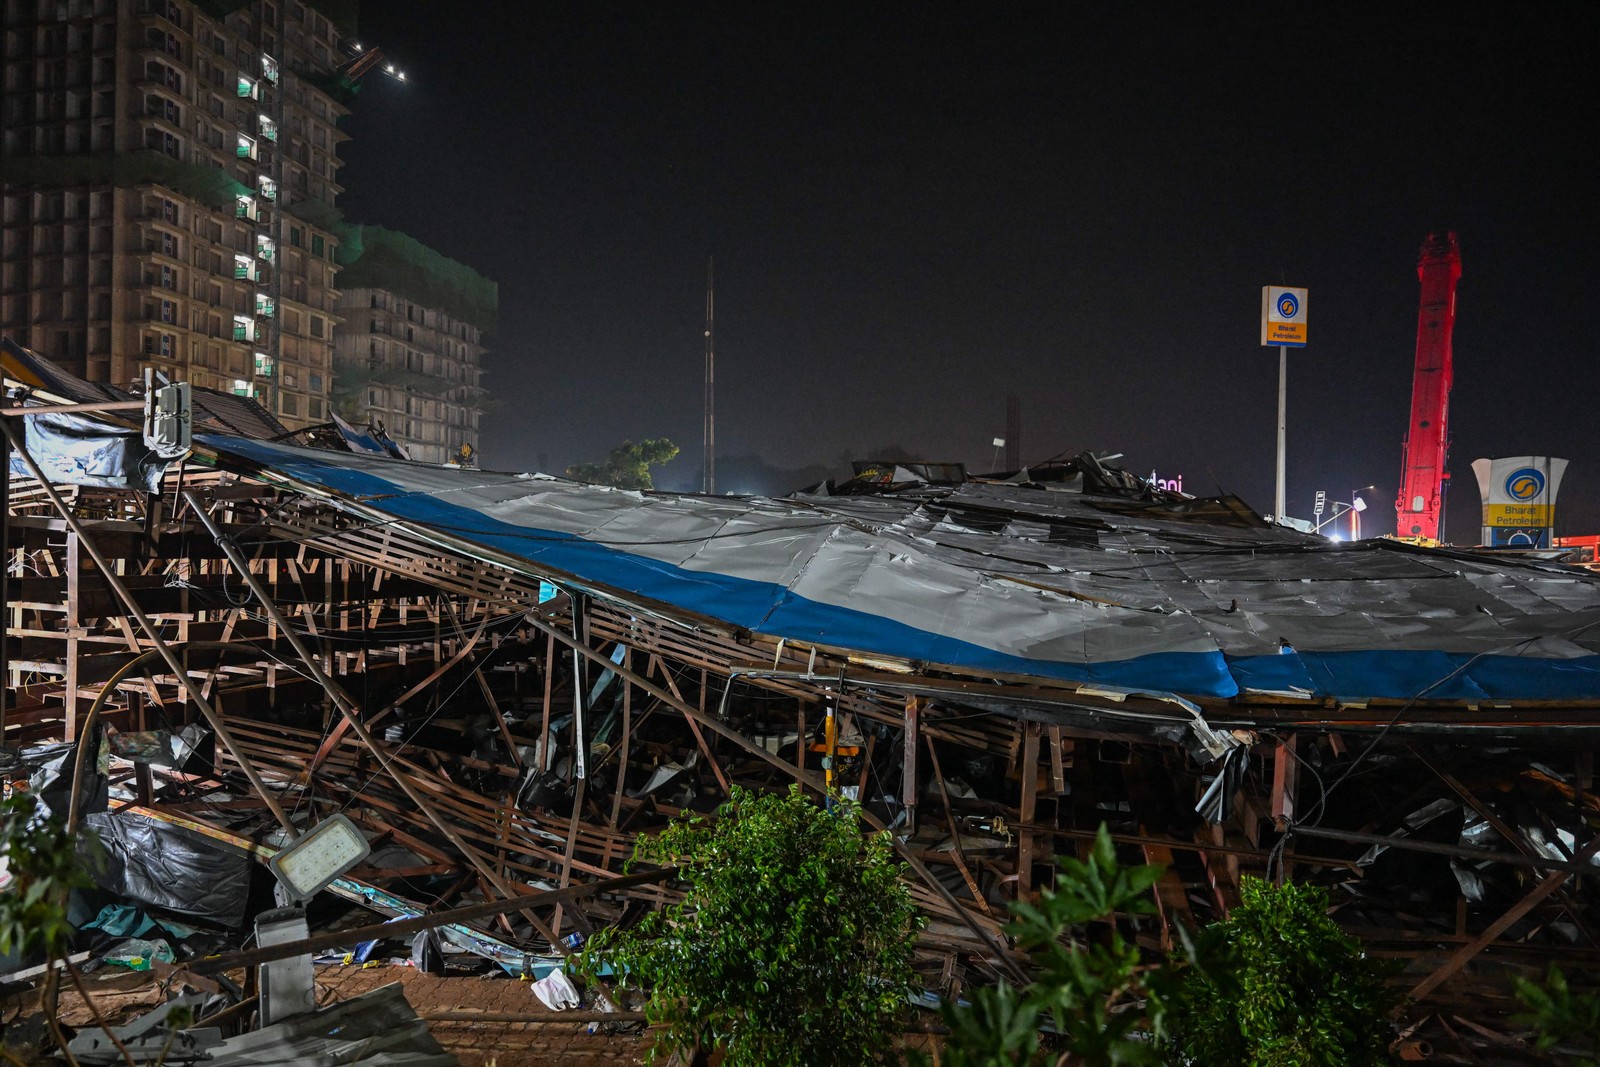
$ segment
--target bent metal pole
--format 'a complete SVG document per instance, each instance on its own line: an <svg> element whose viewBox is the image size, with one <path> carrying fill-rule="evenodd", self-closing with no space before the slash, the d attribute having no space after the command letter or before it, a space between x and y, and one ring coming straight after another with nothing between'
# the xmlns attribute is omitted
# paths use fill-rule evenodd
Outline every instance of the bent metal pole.
<svg viewBox="0 0 1600 1067"><path fill-rule="evenodd" d="M358 707L340 685L326 673L252 572L233 540L220 529L193 492L185 491L183 496L267 614L278 627L298 655L312 679L321 686L349 725L350 730L413 804L494 888L509 898L520 893L483 861L481 856L420 792L401 769L397 768L361 720ZM521 912L544 937L560 948L561 942L556 933L528 908Z"/></svg>
<svg viewBox="0 0 1600 1067"><path fill-rule="evenodd" d="M825 792L826 785L815 776L767 751L717 719L695 708L639 674L607 658L584 643L566 635L539 618L530 615L524 620L533 628L550 636L624 679L634 686L676 709L692 723L696 722L810 788ZM1025 977L1011 956L958 899L933 874L915 853L897 840L890 834L890 841L899 856L983 943L1000 966L1012 972L1012 976L1021 981ZM886 825L862 808L859 817L876 831L887 831Z"/></svg>
<svg viewBox="0 0 1600 1067"><path fill-rule="evenodd" d="M95 563L103 578L136 621L214 732L281 827L293 835L297 830L222 720L159 633L63 499L5 420L0 420L0 431L10 443Z"/></svg>

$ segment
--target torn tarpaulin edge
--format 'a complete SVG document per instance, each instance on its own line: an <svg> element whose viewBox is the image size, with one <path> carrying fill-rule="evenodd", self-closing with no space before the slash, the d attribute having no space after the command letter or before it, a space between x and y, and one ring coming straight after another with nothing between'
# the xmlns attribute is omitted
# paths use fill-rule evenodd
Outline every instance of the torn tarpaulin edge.
<svg viewBox="0 0 1600 1067"><path fill-rule="evenodd" d="M140 431L120 428L93 417L69 413L44 412L24 417L24 445L51 481L114 489L136 489L152 495L158 493L167 463L146 447ZM10 459L12 474L25 477L30 473L20 456Z"/></svg>

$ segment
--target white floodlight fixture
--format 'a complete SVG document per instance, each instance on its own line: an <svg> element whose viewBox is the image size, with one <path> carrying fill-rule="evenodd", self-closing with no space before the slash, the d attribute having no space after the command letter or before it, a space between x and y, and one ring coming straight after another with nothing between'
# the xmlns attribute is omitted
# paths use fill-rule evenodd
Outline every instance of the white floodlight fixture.
<svg viewBox="0 0 1600 1067"><path fill-rule="evenodd" d="M370 854L370 844L358 828L344 814L337 814L319 823L271 858L268 867L294 900L308 900L323 888L358 864Z"/></svg>

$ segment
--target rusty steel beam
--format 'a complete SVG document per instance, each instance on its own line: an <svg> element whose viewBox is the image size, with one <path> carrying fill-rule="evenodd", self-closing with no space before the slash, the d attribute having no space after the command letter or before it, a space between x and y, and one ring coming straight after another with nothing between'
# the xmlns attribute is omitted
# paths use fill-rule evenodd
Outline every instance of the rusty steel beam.
<svg viewBox="0 0 1600 1067"><path fill-rule="evenodd" d="M292 834L297 830L253 765L240 748L226 725L180 662L86 531L7 422L0 419L0 432L16 451L64 520L77 536L106 581L154 645L200 712L280 826Z"/></svg>
<svg viewBox="0 0 1600 1067"><path fill-rule="evenodd" d="M248 567L237 547L220 529L192 493L184 493L185 498L212 537L224 551L265 612L278 625L314 680L321 685L340 712L349 728L411 802L497 891L509 897L521 895L511 887L435 808L395 765L361 720L359 708L338 683L328 676ZM554 944L559 945L559 937L528 907L522 913L540 933Z"/></svg>
<svg viewBox="0 0 1600 1067"><path fill-rule="evenodd" d="M1520 901L1497 919L1476 938L1457 951L1443 964L1409 991L1408 998L1413 1001L1420 1001L1456 974L1511 926L1559 888L1571 875L1570 871L1558 870L1548 875ZM1596 837L1574 856L1574 861L1582 863L1600 851L1600 837Z"/></svg>
<svg viewBox="0 0 1600 1067"><path fill-rule="evenodd" d="M644 691L676 709L687 717L699 721L703 727L726 738L740 748L816 791L824 792L824 785L817 777L774 755L715 718L702 712L636 673L614 664L606 657L540 619L530 616L526 619L532 627L575 649L588 658L614 671ZM915 853L890 836L896 851L918 876L974 934L1000 967L1008 971L1015 980L1026 981L1026 977L1010 954L978 920L933 874ZM860 816L873 829L886 832L886 826L863 808Z"/></svg>

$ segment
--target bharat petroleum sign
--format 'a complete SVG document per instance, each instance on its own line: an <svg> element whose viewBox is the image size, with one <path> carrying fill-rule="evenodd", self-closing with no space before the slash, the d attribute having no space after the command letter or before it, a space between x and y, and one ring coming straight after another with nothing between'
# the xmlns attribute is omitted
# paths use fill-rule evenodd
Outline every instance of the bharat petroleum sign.
<svg viewBox="0 0 1600 1067"><path fill-rule="evenodd" d="M1308 289L1267 286L1262 288L1261 344L1265 346L1304 347L1307 343L1307 311Z"/></svg>
<svg viewBox="0 0 1600 1067"><path fill-rule="evenodd" d="M1497 459L1481 459L1472 463L1483 501L1482 520L1482 539L1484 544L1506 547L1548 547L1551 542L1556 497L1567 463L1564 459L1528 456Z"/></svg>
<svg viewBox="0 0 1600 1067"><path fill-rule="evenodd" d="M1512 472L1505 480L1505 492L1512 500L1525 502L1533 500L1543 494L1546 486L1546 478L1542 471L1534 467L1524 467Z"/></svg>

